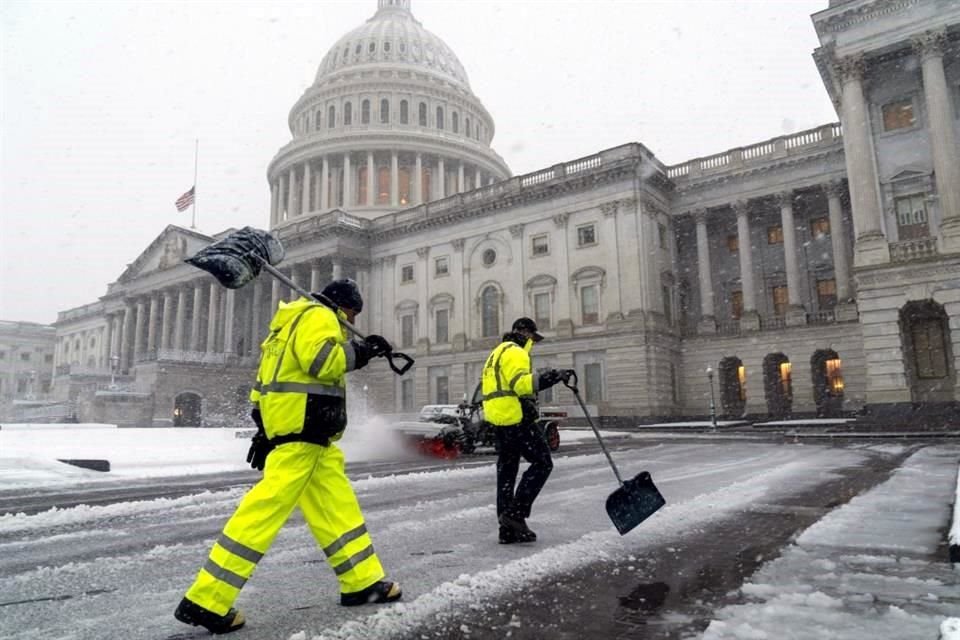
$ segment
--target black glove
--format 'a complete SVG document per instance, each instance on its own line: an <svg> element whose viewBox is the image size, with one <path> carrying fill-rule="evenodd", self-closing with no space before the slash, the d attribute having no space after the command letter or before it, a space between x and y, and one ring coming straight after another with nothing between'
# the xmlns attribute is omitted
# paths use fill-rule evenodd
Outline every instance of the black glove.
<svg viewBox="0 0 960 640"><path fill-rule="evenodd" d="M258 429L252 438L250 447L247 454L246 460L254 470L263 470L267 456L274 449L267 437L264 429L260 412L258 408L254 408L251 413L251 417L257 425Z"/></svg>
<svg viewBox="0 0 960 640"><path fill-rule="evenodd" d="M562 380L562 371L555 369L546 369L539 374L538 385L538 391L543 391L550 388L558 383Z"/></svg>
<svg viewBox="0 0 960 640"><path fill-rule="evenodd" d="M566 384L569 383L570 379L576 376L575 370L571 369L560 370L561 381Z"/></svg>
<svg viewBox="0 0 960 640"><path fill-rule="evenodd" d="M392 351L392 347L386 339L378 335L370 335L362 340L356 339L351 342L355 355L355 361L354 370L360 369L367 365L372 358L383 356Z"/></svg>
<svg viewBox="0 0 960 640"><path fill-rule="evenodd" d="M364 340L365 344L373 351L371 357L381 357L391 352L393 348L385 338L379 335L372 334L367 336Z"/></svg>

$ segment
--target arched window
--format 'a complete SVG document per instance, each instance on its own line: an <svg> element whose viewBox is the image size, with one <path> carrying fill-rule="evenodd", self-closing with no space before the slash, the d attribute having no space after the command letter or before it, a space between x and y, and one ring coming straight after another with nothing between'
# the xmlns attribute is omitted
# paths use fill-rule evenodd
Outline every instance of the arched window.
<svg viewBox="0 0 960 640"><path fill-rule="evenodd" d="M390 107L389 100L385 99L381 99L380 104L380 123L386 124L390 122Z"/></svg>
<svg viewBox="0 0 960 640"><path fill-rule="evenodd" d="M369 124L371 115L370 112L371 106L369 100L363 100L361 108L361 124Z"/></svg>
<svg viewBox="0 0 960 640"><path fill-rule="evenodd" d="M352 103L347 102L344 107L343 124L346 125L352 125Z"/></svg>
<svg viewBox="0 0 960 640"><path fill-rule="evenodd" d="M400 124L409 124L409 110L408 103L405 99L400 102Z"/></svg>
<svg viewBox="0 0 960 640"><path fill-rule="evenodd" d="M471 129L471 122L469 117L465 118L465 134L468 138L472 136Z"/></svg>
<svg viewBox="0 0 960 640"><path fill-rule="evenodd" d="M456 111L452 115L452 130L454 134L459 133L459 115Z"/></svg>
<svg viewBox="0 0 960 640"><path fill-rule="evenodd" d="M493 285L489 285L483 289L481 296L481 337L495 337L499 335L499 293Z"/></svg>
<svg viewBox="0 0 960 640"><path fill-rule="evenodd" d="M322 117L322 110L318 109L315 114L315 130L319 131L321 127Z"/></svg>
<svg viewBox="0 0 960 640"><path fill-rule="evenodd" d="M440 130L444 130L444 113L443 108L438 106L436 109L436 128Z"/></svg>
<svg viewBox="0 0 960 640"><path fill-rule="evenodd" d="M390 204L390 169L387 167L380 167L377 176L377 204Z"/></svg>
<svg viewBox="0 0 960 640"><path fill-rule="evenodd" d="M423 127L427 127L427 105L422 102L419 105L419 125Z"/></svg>
<svg viewBox="0 0 960 640"><path fill-rule="evenodd" d="M327 124L327 128L331 129L335 127L335 106L330 106L328 110Z"/></svg>

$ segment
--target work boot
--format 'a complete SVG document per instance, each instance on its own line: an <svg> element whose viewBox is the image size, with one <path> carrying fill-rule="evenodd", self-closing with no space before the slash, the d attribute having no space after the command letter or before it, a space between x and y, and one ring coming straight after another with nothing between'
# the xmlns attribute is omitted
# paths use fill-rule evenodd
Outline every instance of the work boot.
<svg viewBox="0 0 960 640"><path fill-rule="evenodd" d="M380 581L358 592L350 593L341 593L341 606L355 606L374 603L387 603L399 600L402 596L402 591L398 583L386 581Z"/></svg>
<svg viewBox="0 0 960 640"><path fill-rule="evenodd" d="M501 528L501 532L505 529L509 530L516 539L515 542L531 542L536 541L537 537L535 533L527 526L524 518L518 518L506 513L500 516L499 521Z"/></svg>
<svg viewBox="0 0 960 640"><path fill-rule="evenodd" d="M201 626L214 634L223 634L238 630L245 625L244 615L234 608L230 608L226 615L219 615L194 603L184 597L173 614L181 622L195 626Z"/></svg>
<svg viewBox="0 0 960 640"><path fill-rule="evenodd" d="M536 534L531 531L528 533L516 532L514 529L500 525L499 530L499 543L502 544L527 543L536 541Z"/></svg>

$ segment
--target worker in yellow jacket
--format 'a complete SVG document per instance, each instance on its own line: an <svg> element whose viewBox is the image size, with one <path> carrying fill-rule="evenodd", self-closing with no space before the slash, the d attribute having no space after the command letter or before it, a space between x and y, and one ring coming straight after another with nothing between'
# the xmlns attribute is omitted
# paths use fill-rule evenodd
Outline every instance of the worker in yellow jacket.
<svg viewBox="0 0 960 640"><path fill-rule="evenodd" d="M497 510L499 527L499 543L504 544L536 541L536 535L526 524L532 505L552 471L552 461L549 448L538 426L539 412L536 401L536 394L562 381L569 380L572 370L547 369L537 374L533 373L529 354L533 344L542 340L534 320L524 317L515 321L510 332L503 336L503 341L489 354L482 372L482 387L484 419L494 426L498 448L497 475ZM516 480L521 456L530 464L516 487Z"/></svg>
<svg viewBox="0 0 960 640"><path fill-rule="evenodd" d="M297 506L340 583L342 606L395 601L402 596L398 583L387 581L350 482L344 472L344 453L335 445L346 427L345 373L364 367L371 358L385 355L391 347L383 337L372 335L362 340L348 340L339 318L352 322L364 305L358 287L351 279L332 281L322 293L340 307L337 311L306 298L281 304L270 324L270 334L262 343L259 369L251 397L254 421L259 425L247 459L254 467L264 470L262 479L245 495L212 548L207 561L175 611L177 620L220 634L237 630L246 622L233 603L293 509Z"/></svg>

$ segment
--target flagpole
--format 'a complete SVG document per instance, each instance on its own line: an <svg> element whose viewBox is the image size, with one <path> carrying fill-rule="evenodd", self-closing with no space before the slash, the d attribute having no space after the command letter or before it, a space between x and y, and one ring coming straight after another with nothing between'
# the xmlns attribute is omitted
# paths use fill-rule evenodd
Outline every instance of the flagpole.
<svg viewBox="0 0 960 640"><path fill-rule="evenodd" d="M197 206L197 178L198 156L199 141L198 137L195 141L195 165L193 189L194 189L194 195L192 207L192 220L191 229L196 230Z"/></svg>

